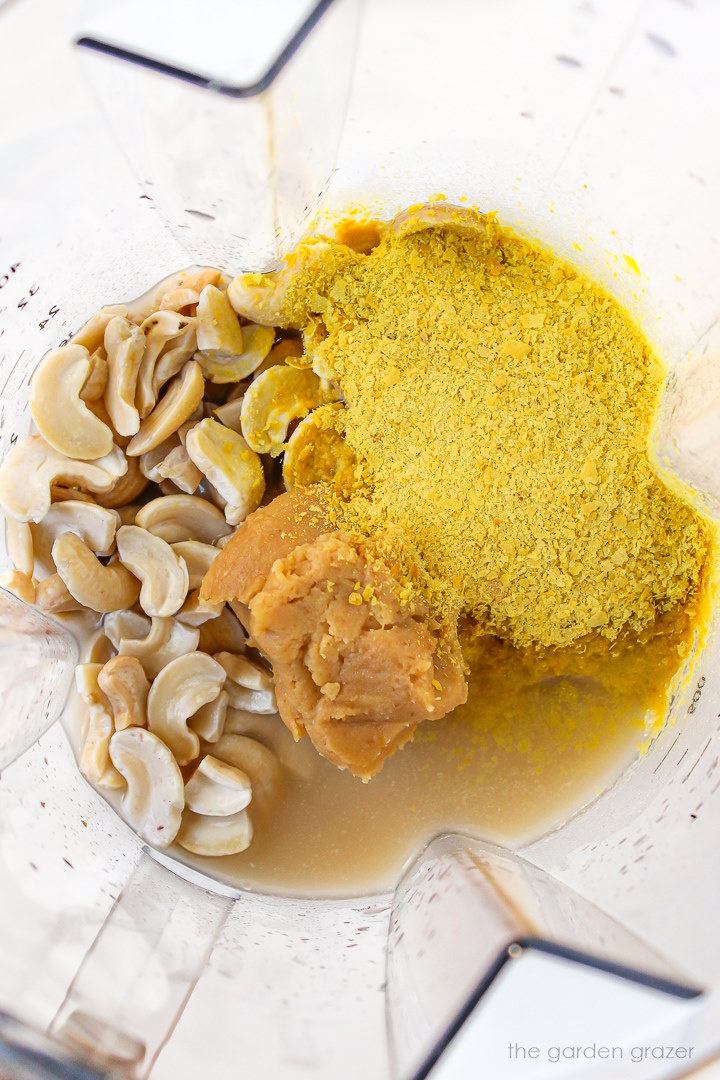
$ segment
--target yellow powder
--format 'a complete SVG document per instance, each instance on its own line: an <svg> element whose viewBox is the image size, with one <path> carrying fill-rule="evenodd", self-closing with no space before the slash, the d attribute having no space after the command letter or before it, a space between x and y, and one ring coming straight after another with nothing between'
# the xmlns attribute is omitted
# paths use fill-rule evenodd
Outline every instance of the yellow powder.
<svg viewBox="0 0 720 1080"><path fill-rule="evenodd" d="M395 526L404 538L405 567L418 560L414 576L440 616L470 613L484 631L507 637L518 646L571 644L594 630L612 641L625 626L637 632L696 590L709 544L703 521L653 474L645 447L663 379L663 368L629 316L603 289L551 254L486 220L476 236L435 228L400 236L388 232L367 254L333 243L291 278L283 311L283 324L303 328L315 371L340 383L346 405L336 422L356 460L357 491L347 500L335 492L333 507L337 526L367 534Z"/></svg>

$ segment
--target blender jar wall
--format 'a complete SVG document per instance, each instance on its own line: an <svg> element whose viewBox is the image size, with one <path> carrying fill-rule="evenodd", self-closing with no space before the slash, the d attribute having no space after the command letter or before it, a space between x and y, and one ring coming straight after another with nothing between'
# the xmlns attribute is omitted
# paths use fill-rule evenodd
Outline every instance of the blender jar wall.
<svg viewBox="0 0 720 1080"><path fill-rule="evenodd" d="M712 91L720 15L712 3L685 6L675 2L579 4L567 1L476 4L369 0L364 13L354 90L326 206L327 218L358 201L383 216L436 192L498 211L502 220L552 245L600 278L634 311L670 366L717 340L720 263L718 256L720 161L710 133L719 130L720 100ZM103 303L130 297L189 259L161 223L116 150L67 47L74 4L20 0L0 14L3 98L15 105L0 120L0 211L3 217L0 364L1 454L7 451L11 434L28 431L27 383L34 364ZM234 904L209 961L152 1072L158 1078L191 1076L207 1066L222 1076L238 1066L238 1041L250 1075L291 1076L302 1067L316 1075L387 1075L382 986L388 899L313 903L248 896ZM716 632L704 650L693 687L678 690L670 726L619 784L558 832L523 853L649 940L708 987L720 986L720 949L711 930L717 892L717 725L720 643ZM140 843L79 777L58 725L1 777L0 853L3 867L0 1004L43 1028L50 1024L140 856ZM720 1007L710 993L696 1056L713 1047Z"/></svg>

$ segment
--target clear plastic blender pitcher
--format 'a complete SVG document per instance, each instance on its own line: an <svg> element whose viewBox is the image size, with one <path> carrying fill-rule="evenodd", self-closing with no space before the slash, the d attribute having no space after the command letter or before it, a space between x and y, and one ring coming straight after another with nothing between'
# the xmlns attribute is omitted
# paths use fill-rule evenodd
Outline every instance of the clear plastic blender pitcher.
<svg viewBox="0 0 720 1080"><path fill-rule="evenodd" d="M664 730L618 781L560 828L511 854L462 837L435 841L410 870L396 894L313 900L234 892L156 858L82 779L58 722L1 773L0 807L0 1072L12 1076L292 1077L529 1076L673 1076L720 1050L720 936L715 928L720 834L720 640L716 620L686 690L674 696ZM343 133L326 191L327 156L310 159L302 183L288 170L277 213L268 215L260 187L268 156L251 173L258 210L239 199L237 243L226 243L207 205L183 205L184 188L150 198L158 161L142 176L138 133L115 122L120 150L70 44L77 27L74 0L9 0L0 11L0 455L29 430L26 387L35 363L103 304L135 295L196 256L237 270L269 265L299 234L352 204L384 217L435 194L497 212L503 222L546 243L602 281L633 312L679 382L720 345L720 95L717 58L720 10L712 0L475 3L465 0L365 0ZM74 653L58 628L25 626L3 596L3 731L40 733L58 714ZM259 147L273 88L254 102L229 99L213 134L217 159L238 138ZM547 1046L619 1042L625 1057L553 1060ZM326 125L322 96L301 106L303 141ZM651 1044L692 1049L692 1054L634 1059L629 1050ZM197 182L212 199L206 169ZM709 491L720 471L704 473ZM542 1042L544 1058L526 1054Z"/></svg>

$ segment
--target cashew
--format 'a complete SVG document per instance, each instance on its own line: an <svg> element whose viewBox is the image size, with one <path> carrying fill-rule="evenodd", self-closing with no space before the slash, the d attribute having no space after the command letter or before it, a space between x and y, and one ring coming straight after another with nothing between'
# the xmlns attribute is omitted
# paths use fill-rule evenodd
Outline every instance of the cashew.
<svg viewBox="0 0 720 1080"><path fill-rule="evenodd" d="M237 854L247 849L250 845L253 835L252 825L246 810L224 817L213 817L197 814L190 810L186 810L183 815L181 827L177 835L178 844L192 853L210 857Z"/></svg>
<svg viewBox="0 0 720 1080"><path fill-rule="evenodd" d="M5 536L7 551L15 569L31 577L34 570L34 553L32 532L29 524L25 522L19 522L10 516L5 518Z"/></svg>
<svg viewBox="0 0 720 1080"><path fill-rule="evenodd" d="M72 533L64 533L56 539L52 548L52 558L59 574L73 597L83 606L98 612L108 612L130 607L137 602L140 591L140 583L120 562L112 562L104 566L85 543Z"/></svg>
<svg viewBox="0 0 720 1080"><path fill-rule="evenodd" d="M387 226L387 233L400 237L431 228L440 228L463 235L486 234L486 224L484 216L470 208L447 203L430 203L411 207L398 215Z"/></svg>
<svg viewBox="0 0 720 1080"><path fill-rule="evenodd" d="M147 479L158 484L163 478L157 470L158 466L162 463L172 450L181 445L178 433L174 433L165 441L146 453L137 458L140 470Z"/></svg>
<svg viewBox="0 0 720 1080"><path fill-rule="evenodd" d="M109 372L109 367L104 347L100 346L89 356L90 370L79 395L84 402L95 401L103 397L107 383Z"/></svg>
<svg viewBox="0 0 720 1080"><path fill-rule="evenodd" d="M183 559L175 554L169 544L159 537L138 526L122 526L117 532L117 544L120 560L142 583L139 600L143 610L150 616L169 617L179 610L187 594L189 583L188 571Z"/></svg>
<svg viewBox="0 0 720 1080"><path fill-rule="evenodd" d="M249 776L252 787L253 802L261 806L268 803L277 793L281 785L283 777L283 769L275 753L257 740L242 735L224 734L213 747L213 756L243 771Z"/></svg>
<svg viewBox="0 0 720 1080"><path fill-rule="evenodd" d="M202 479L202 473L192 461L185 447L180 445L169 452L167 456L160 461L154 469L160 480L170 480L183 492L189 494L195 492Z"/></svg>
<svg viewBox="0 0 720 1080"><path fill-rule="evenodd" d="M265 489L265 479L261 460L249 447L242 436L214 420L208 418L195 425L187 435L186 446L188 455L226 501L225 518L229 524L237 525L260 505Z"/></svg>
<svg viewBox="0 0 720 1080"><path fill-rule="evenodd" d="M87 405L91 412L113 432L114 440L115 444L124 451L131 440L129 436L119 434L108 411L103 397L98 399L88 401Z"/></svg>
<svg viewBox="0 0 720 1080"><path fill-rule="evenodd" d="M309 369L301 369L284 366L276 366L265 371L249 387L243 399L241 418L243 435L250 447L258 453L268 453L275 457L283 451L288 427L293 420L302 418L315 408L338 400L339 393Z"/></svg>
<svg viewBox="0 0 720 1080"><path fill-rule="evenodd" d="M234 653L242 652L245 646L246 638L245 632L239 621L226 605L218 617L205 623L200 627L199 648L211 654L225 650Z"/></svg>
<svg viewBox="0 0 720 1080"><path fill-rule="evenodd" d="M177 620L184 624L197 627L212 619L218 618L222 611L225 602L215 603L201 600L198 588L188 595L181 609L177 614Z"/></svg>
<svg viewBox="0 0 720 1080"><path fill-rule="evenodd" d="M51 499L52 503L70 501L74 500L89 503L95 503L97 499L77 488L71 487L67 487L61 484L51 486Z"/></svg>
<svg viewBox="0 0 720 1080"><path fill-rule="evenodd" d="M196 333L195 320L193 320L192 325L183 333L173 341L172 347L166 347L160 355L156 363L153 374L152 390L156 399L162 388L170 379L181 371L185 363L192 358L196 350Z"/></svg>
<svg viewBox="0 0 720 1080"><path fill-rule="evenodd" d="M285 450L283 464L283 479L288 490L297 487L306 487L316 483L334 484L339 490L349 490L353 485L356 460L353 452L335 426L335 420L344 407L337 403L320 407L300 422L288 441Z"/></svg>
<svg viewBox="0 0 720 1080"><path fill-rule="evenodd" d="M177 542L172 544L173 551L185 560L189 576L189 586L191 590L199 589L206 574L220 550L212 545L191 540Z"/></svg>
<svg viewBox="0 0 720 1080"><path fill-rule="evenodd" d="M202 400L204 388L204 381L200 367L195 361L188 361L180 374L173 379L164 396L150 414L143 420L137 433L132 439L127 448L127 456L138 456L145 453L161 443L177 430L191 415Z"/></svg>
<svg viewBox="0 0 720 1080"><path fill-rule="evenodd" d="M25 439L12 449L0 466L0 503L6 514L20 521L40 521L48 511L51 501L51 487L55 484L76 485L91 492L105 492L111 489L117 478L127 472L127 463L124 454L115 446L109 454L92 462L86 462L66 457L50 446L39 434Z"/></svg>
<svg viewBox="0 0 720 1080"><path fill-rule="evenodd" d="M23 572L16 569L12 569L0 573L0 586L8 591L27 604L31 605L35 603L36 595L36 587L31 576Z"/></svg>
<svg viewBox="0 0 720 1080"><path fill-rule="evenodd" d="M116 730L122 730L131 726L145 727L147 723L147 701L150 685L138 659L130 656L116 656L107 662L99 673L97 679L99 687L106 695L112 709Z"/></svg>
<svg viewBox="0 0 720 1080"><path fill-rule="evenodd" d="M273 677L270 673L246 657L226 651L215 653L214 658L225 670L227 677L226 689L228 693L230 707L260 714L271 714L277 711L274 689Z"/></svg>
<svg viewBox="0 0 720 1080"><path fill-rule="evenodd" d="M187 808L198 814L214 817L226 817L240 812L249 806L252 793L250 779L243 771L210 755L203 758L195 771L185 785L185 804Z"/></svg>
<svg viewBox="0 0 720 1080"><path fill-rule="evenodd" d="M153 680L167 664L181 656L197 650L200 636L197 629L185 626L174 619L153 618L151 623L145 616L123 610L105 617L105 629L119 654L135 656L139 659L148 678Z"/></svg>
<svg viewBox="0 0 720 1080"><path fill-rule="evenodd" d="M248 274L237 277L228 285L227 296L232 306L237 313L256 323L267 326L282 326L287 325L283 318L282 309L288 287L295 276L303 273L323 260L331 250L331 245L325 242L300 245L279 270L271 274Z"/></svg>
<svg viewBox="0 0 720 1080"><path fill-rule="evenodd" d="M207 286L201 293L197 309L197 334L198 352L195 357L201 365L206 376L213 383L237 383L251 374L263 361L273 345L275 332L271 327L253 325L242 327L226 295L213 286Z"/></svg>
<svg viewBox="0 0 720 1080"><path fill-rule="evenodd" d="M256 379L264 371L271 367L287 363L293 367L293 362L303 356L304 348L302 339L294 337L285 337L274 345L263 362L256 370L254 374Z"/></svg>
<svg viewBox="0 0 720 1080"><path fill-rule="evenodd" d="M160 302L158 308L159 311L170 310L179 312L184 308L197 305L200 293L195 290L188 288L177 288L166 293Z"/></svg>
<svg viewBox="0 0 720 1080"><path fill-rule="evenodd" d="M86 662L77 665L75 669L75 682L77 691L85 704L94 704L98 703L108 706L108 701L98 682L98 678L103 665L96 662Z"/></svg>
<svg viewBox="0 0 720 1080"><path fill-rule="evenodd" d="M109 555L115 547L115 535L120 522L117 511L79 500L70 500L53 504L41 521L31 527L36 557L41 564L47 567L53 567L51 553L53 545L58 536L64 533L72 533L82 539L92 551L99 555Z"/></svg>
<svg viewBox="0 0 720 1080"><path fill-rule="evenodd" d="M100 506L108 508L120 508L132 502L140 496L148 485L148 479L141 473L137 458L127 458L128 469L124 476L119 478L107 493L98 493L95 500Z"/></svg>
<svg viewBox="0 0 720 1080"><path fill-rule="evenodd" d="M182 775L168 747L150 731L135 726L113 734L110 743L110 758L127 783L127 790L122 801L122 813L131 826L151 845L165 849L174 840L180 826L184 800L184 787Z"/></svg>
<svg viewBox="0 0 720 1080"><path fill-rule="evenodd" d="M138 432L140 425L140 416L135 404L136 389L139 371L145 349L145 338L141 329L122 317L115 317L109 322L105 332L104 342L109 368L108 378L104 399L107 410L118 433L124 436L133 436Z"/></svg>
<svg viewBox="0 0 720 1080"><path fill-rule="evenodd" d="M125 782L123 777L113 765L109 752L110 742L115 730L113 718L106 705L97 702L87 705L87 727L81 750L79 765L80 771L90 783L101 788L116 789L124 786Z"/></svg>
<svg viewBox="0 0 720 1080"><path fill-rule="evenodd" d="M149 729L169 746L179 765L185 765L198 756L200 747L198 735L188 728L187 721L203 705L215 699L221 692L225 678L224 669L209 656L200 652L193 652L172 661L163 668L155 679L150 690L147 709Z"/></svg>
<svg viewBox="0 0 720 1080"><path fill-rule="evenodd" d="M188 725L206 742L216 742L223 733L228 709L228 694L223 690L215 699L198 709L188 721Z"/></svg>
<svg viewBox="0 0 720 1080"><path fill-rule="evenodd" d="M33 375L30 385L30 411L40 434L58 452L73 459L92 460L103 457L111 452L113 445L112 431L88 409L80 394L90 371L90 359L87 349L78 345L68 345L47 353Z"/></svg>
<svg viewBox="0 0 720 1080"><path fill-rule="evenodd" d="M169 275L139 297L125 305L125 311L131 320L141 323L154 312L162 308L165 298L178 289L189 289L198 294L206 284L216 284L221 278L221 272L214 268L190 267Z"/></svg>
<svg viewBox="0 0 720 1080"><path fill-rule="evenodd" d="M80 610L82 606L70 593L59 574L54 573L36 584L36 590L35 605L41 610L49 614L57 614Z"/></svg>
<svg viewBox="0 0 720 1080"><path fill-rule="evenodd" d="M155 406L157 393L154 389L154 374L157 361L161 353L169 341L177 338L193 325L194 321L173 311L156 311L147 317L139 327L145 338L145 347L137 378L135 401L141 419L145 418Z"/></svg>
<svg viewBox="0 0 720 1080"><path fill-rule="evenodd" d="M219 510L206 500L197 496L181 494L160 497L144 505L136 516L136 524L172 544L180 541L193 540L209 544L232 531Z"/></svg>
<svg viewBox="0 0 720 1080"><path fill-rule="evenodd" d="M241 421L242 399L243 398L239 397L215 408L212 412L218 421L226 427L241 435Z"/></svg>
<svg viewBox="0 0 720 1080"><path fill-rule="evenodd" d="M84 642L81 657L83 663L98 663L103 665L113 657L115 653L111 642L105 634L103 629L96 629Z"/></svg>
<svg viewBox="0 0 720 1080"><path fill-rule="evenodd" d="M85 347L91 355L103 346L105 331L109 322L116 316L124 316L128 313L125 305L111 305L103 307L96 315L92 316L76 334L71 337L70 344L76 344Z"/></svg>

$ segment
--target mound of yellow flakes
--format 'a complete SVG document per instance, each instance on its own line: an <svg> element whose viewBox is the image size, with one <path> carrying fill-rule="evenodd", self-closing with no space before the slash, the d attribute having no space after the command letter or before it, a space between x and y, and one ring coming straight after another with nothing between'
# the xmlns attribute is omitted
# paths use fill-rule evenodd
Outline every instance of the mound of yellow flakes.
<svg viewBox="0 0 720 1080"><path fill-rule="evenodd" d="M338 427L356 458L357 488L348 500L336 493L332 512L339 528L370 534L396 525L406 539L404 557L436 611L450 619L463 612L476 619L481 630L496 633L517 645L566 646L594 631L614 640L622 628L639 630L690 595L698 586L710 539L702 520L655 476L647 456L647 439L664 376L662 365L624 310L601 288L556 257L480 217L476 234L433 227L403 235L390 229L367 255L333 243L290 282L283 311L283 323L303 328L316 371L339 382L347 408L338 412Z"/></svg>

